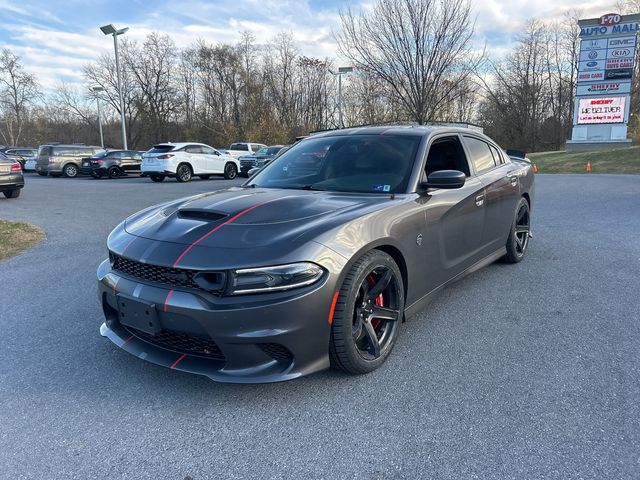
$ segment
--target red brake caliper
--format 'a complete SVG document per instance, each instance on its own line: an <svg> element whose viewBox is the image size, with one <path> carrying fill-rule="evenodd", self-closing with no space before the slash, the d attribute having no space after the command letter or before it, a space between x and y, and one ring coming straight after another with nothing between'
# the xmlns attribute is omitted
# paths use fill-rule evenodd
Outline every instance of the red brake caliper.
<svg viewBox="0 0 640 480"><path fill-rule="evenodd" d="M384 302L382 293L381 293L375 298L374 302L376 306L384 306L383 302ZM369 274L367 278L368 283L370 288L374 286L376 282L373 276L373 274ZM377 329L382 322L382 320L378 319L373 319L371 323L373 324L374 329Z"/></svg>

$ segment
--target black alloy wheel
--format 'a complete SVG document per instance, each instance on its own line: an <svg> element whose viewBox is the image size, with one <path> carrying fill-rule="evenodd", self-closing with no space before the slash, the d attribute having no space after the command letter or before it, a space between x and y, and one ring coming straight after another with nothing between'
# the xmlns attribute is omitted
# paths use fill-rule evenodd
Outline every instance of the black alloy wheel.
<svg viewBox="0 0 640 480"><path fill-rule="evenodd" d="M238 171L237 166L233 163L228 163L225 165L224 174L224 178L227 179L234 179L238 176Z"/></svg>
<svg viewBox="0 0 640 480"><path fill-rule="evenodd" d="M187 164L180 164L177 169L176 174L176 180L179 182L187 182L191 180L192 176L192 172L191 167Z"/></svg>
<svg viewBox="0 0 640 480"><path fill-rule="evenodd" d="M70 178L74 178L78 176L78 167L74 164L71 163L66 165L63 172L65 177Z"/></svg>
<svg viewBox="0 0 640 480"><path fill-rule="evenodd" d="M521 198L517 205L513 222L506 245L507 253L503 259L508 263L518 263L523 259L526 253L531 235L531 221L530 210L528 202L525 198Z"/></svg>
<svg viewBox="0 0 640 480"><path fill-rule="evenodd" d="M119 167L115 166L113 166L109 168L108 173L108 177L111 179L116 179L121 177L122 175L122 171Z"/></svg>
<svg viewBox="0 0 640 480"><path fill-rule="evenodd" d="M340 290L333 317L330 353L332 365L351 374L367 373L377 368L386 360L395 344L403 317L404 303L404 288L400 271L394 260L387 253L374 249L357 261L347 275Z"/></svg>

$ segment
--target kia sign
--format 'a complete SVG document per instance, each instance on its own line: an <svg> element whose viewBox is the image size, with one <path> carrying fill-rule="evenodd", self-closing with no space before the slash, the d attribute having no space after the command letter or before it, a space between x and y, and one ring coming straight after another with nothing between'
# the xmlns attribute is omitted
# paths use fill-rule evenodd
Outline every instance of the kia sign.
<svg viewBox="0 0 640 480"><path fill-rule="evenodd" d="M610 94L626 94L630 93L631 83L627 81L623 82L608 82L584 84L578 85L576 92L578 96L582 96Z"/></svg>
<svg viewBox="0 0 640 480"><path fill-rule="evenodd" d="M579 100L578 124L596 124L619 123L624 123L625 107L625 97L588 98Z"/></svg>

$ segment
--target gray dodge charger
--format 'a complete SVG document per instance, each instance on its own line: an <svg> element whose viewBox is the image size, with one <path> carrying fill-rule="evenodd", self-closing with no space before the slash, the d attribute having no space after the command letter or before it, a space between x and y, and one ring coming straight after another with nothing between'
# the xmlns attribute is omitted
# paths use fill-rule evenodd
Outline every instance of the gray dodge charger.
<svg viewBox="0 0 640 480"><path fill-rule="evenodd" d="M288 380L333 366L351 374L367 373L379 367L390 354L399 334L399 323L419 312L440 289L469 273L497 260L513 263L523 260L529 243L534 180L531 164L525 159L511 158L487 136L465 128L388 126L338 130L315 135L301 141L239 187L198 195L148 208L124 220L108 237L109 258L98 267L99 297L106 318L99 331L120 348L140 358L176 370L204 375L216 381L254 383Z"/></svg>

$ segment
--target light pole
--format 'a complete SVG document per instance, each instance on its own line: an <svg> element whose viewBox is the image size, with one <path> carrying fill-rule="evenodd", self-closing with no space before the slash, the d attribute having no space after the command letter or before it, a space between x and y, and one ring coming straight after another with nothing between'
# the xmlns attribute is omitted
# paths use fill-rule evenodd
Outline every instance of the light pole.
<svg viewBox="0 0 640 480"><path fill-rule="evenodd" d="M125 120L124 105L122 93L121 79L121 75L119 63L118 44L117 37L127 32L129 28L127 27L121 29L117 29L111 24L100 27L100 30L106 35L112 35L114 40L115 58L116 62L117 78L118 90L120 107L121 119L122 142L124 150L128 150L127 142Z"/></svg>
<svg viewBox="0 0 640 480"><path fill-rule="evenodd" d="M99 130L100 134L101 147L104 149L104 141L102 124L101 119L101 114L99 97L98 93L104 91L104 88L100 86L93 86L89 88L94 94L96 100L98 117Z"/></svg>
<svg viewBox="0 0 640 480"><path fill-rule="evenodd" d="M339 129L344 128L343 118L342 103L342 75L353 71L353 67L339 67L337 72L333 74L338 76L338 113L339 117L338 126Z"/></svg>

